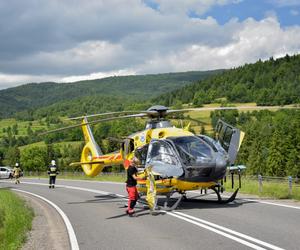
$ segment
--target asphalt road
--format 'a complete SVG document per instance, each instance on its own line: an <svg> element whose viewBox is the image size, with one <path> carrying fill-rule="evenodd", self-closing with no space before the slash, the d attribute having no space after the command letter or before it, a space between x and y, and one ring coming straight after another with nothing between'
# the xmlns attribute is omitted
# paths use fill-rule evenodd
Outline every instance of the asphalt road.
<svg viewBox="0 0 300 250"><path fill-rule="evenodd" d="M48 189L47 179L27 179L23 178L20 185L16 185L6 180L0 180L0 187L15 188L36 194L49 200L58 206L70 220L76 236L80 249L220 249L300 249L300 204L289 201L279 201L261 200L257 201L245 199L240 196L232 203L222 205L211 202L202 201L197 198L187 202L182 202L174 212L163 212L152 215L140 205L137 211L137 217L129 217L125 215L126 193L124 184L88 181L58 180L56 189ZM187 197L197 196L197 192L190 192Z"/></svg>

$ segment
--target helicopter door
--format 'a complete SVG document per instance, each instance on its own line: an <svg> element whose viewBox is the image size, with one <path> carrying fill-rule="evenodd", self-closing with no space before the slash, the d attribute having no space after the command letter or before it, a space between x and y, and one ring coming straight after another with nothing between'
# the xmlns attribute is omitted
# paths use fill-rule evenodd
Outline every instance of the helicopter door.
<svg viewBox="0 0 300 250"><path fill-rule="evenodd" d="M146 162L146 168L150 166L152 166L152 168L153 172L158 174L162 176L164 178L177 176L181 176L184 172L180 162L174 150L171 145L171 144L164 140L151 140L148 150Z"/></svg>
<svg viewBox="0 0 300 250"><path fill-rule="evenodd" d="M122 144L121 148L121 152L123 159L127 159L130 154L134 151L134 140L129 138L127 140L126 138Z"/></svg>
<svg viewBox="0 0 300 250"><path fill-rule="evenodd" d="M228 124L221 120L219 120L216 129L216 138L227 152L229 156L229 160L231 165L234 164L238 152L245 134L244 132Z"/></svg>

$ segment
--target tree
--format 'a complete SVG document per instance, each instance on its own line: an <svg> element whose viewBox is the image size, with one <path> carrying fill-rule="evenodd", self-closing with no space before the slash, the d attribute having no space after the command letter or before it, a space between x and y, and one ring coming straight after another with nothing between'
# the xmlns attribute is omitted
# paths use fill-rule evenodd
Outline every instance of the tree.
<svg viewBox="0 0 300 250"><path fill-rule="evenodd" d="M269 151L269 154L267 158L267 173L273 176L286 176L286 161L287 163L285 146L286 144L284 138L281 133L277 130L275 130L271 139L271 143Z"/></svg>
<svg viewBox="0 0 300 250"><path fill-rule="evenodd" d="M24 170L31 171L45 171L48 164L47 159L47 151L45 147L40 147L34 146L36 147L25 148L21 153L21 162Z"/></svg>
<svg viewBox="0 0 300 250"><path fill-rule="evenodd" d="M16 162L20 162L20 151L18 147L16 146L8 148L7 152L5 154L5 160L6 164L11 165L9 166L14 166Z"/></svg>

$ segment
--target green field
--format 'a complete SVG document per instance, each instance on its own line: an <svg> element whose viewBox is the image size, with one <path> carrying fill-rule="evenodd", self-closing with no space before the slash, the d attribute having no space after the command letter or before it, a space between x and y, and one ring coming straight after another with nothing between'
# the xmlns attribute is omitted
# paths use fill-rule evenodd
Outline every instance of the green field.
<svg viewBox="0 0 300 250"><path fill-rule="evenodd" d="M300 186L299 182L298 184L293 183L292 186L292 190L291 194L289 194L289 190L288 181L279 181L273 180L263 181L262 184L261 191L260 189L258 180L256 180L252 178L242 177L242 186L240 190L239 189L239 193L250 194L256 195L260 197L264 197L278 199L292 199L300 201ZM233 190L231 187L231 181L229 180L225 183L225 187L226 191L233 192L235 188L239 187L238 186L238 180L235 180L235 187Z"/></svg>
<svg viewBox="0 0 300 250"><path fill-rule="evenodd" d="M22 245L26 239L26 233L31 229L31 225L34 214L31 208L29 208L23 200L11 191L4 189L0 189L0 250L11 250L20 249Z"/></svg>
<svg viewBox="0 0 300 250"><path fill-rule="evenodd" d="M20 121L13 118L9 119L4 119L0 120L0 136L3 136L4 132L3 128L4 129L8 129L6 128L11 127L17 124L17 126L18 134L15 136L26 136L27 134L27 130L29 126L31 127L32 131L35 131L43 129L47 129L47 126L45 122L41 121L33 120L35 121Z"/></svg>
<svg viewBox="0 0 300 250"><path fill-rule="evenodd" d="M69 147L79 146L82 142L83 141L65 141L67 142L63 142L53 143L53 146L58 148ZM44 141L40 141L42 142L38 142L34 143L19 147L19 148L21 152L25 149L35 147L46 147L46 145Z"/></svg>

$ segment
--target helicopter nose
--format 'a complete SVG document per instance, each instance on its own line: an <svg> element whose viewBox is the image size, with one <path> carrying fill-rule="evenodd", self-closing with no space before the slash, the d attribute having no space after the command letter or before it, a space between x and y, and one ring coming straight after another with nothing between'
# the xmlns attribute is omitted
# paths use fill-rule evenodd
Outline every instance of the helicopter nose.
<svg viewBox="0 0 300 250"><path fill-rule="evenodd" d="M227 162L225 158L219 155L216 157L216 168L223 168L225 167L226 169Z"/></svg>
<svg viewBox="0 0 300 250"><path fill-rule="evenodd" d="M227 162L225 158L221 156L218 156L216 159L216 165L214 173L216 179L217 179L224 178L222 177L226 174L226 170Z"/></svg>

